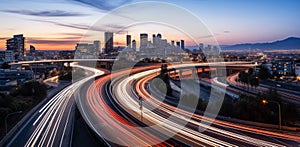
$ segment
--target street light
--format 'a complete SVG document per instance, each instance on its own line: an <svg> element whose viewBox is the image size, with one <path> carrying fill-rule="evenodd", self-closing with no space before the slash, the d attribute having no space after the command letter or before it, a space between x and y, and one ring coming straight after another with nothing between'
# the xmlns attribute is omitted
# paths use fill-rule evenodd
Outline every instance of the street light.
<svg viewBox="0 0 300 147"><path fill-rule="evenodd" d="M6 135L7 133L7 119L10 115L19 114L23 112L21 111L16 111L18 112L13 112L6 115L5 119L5 123Z"/></svg>
<svg viewBox="0 0 300 147"><path fill-rule="evenodd" d="M141 117L141 121L143 121L143 113L142 112L143 106L142 101L143 103L143 98L141 97L139 97L140 103L140 107L141 115L140 113Z"/></svg>
<svg viewBox="0 0 300 147"><path fill-rule="evenodd" d="M262 101L263 104L268 104L270 102L274 103L278 105L278 112L279 112L278 116L279 118L278 117L279 121L279 128L281 131L281 110L280 103L276 101L272 101L270 100L268 101L264 99Z"/></svg>

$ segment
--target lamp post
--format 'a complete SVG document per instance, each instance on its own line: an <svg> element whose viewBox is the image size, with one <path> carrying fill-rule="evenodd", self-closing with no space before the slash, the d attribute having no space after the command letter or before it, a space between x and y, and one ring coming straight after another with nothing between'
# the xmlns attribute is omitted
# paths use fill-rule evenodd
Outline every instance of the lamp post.
<svg viewBox="0 0 300 147"><path fill-rule="evenodd" d="M270 100L268 101L264 99L263 101L262 99L262 103L264 104L268 104L270 102L274 103L278 105L278 113L279 113L278 115L279 119L278 117L279 123L279 128L281 131L281 108L280 103L276 101L272 101Z"/></svg>
<svg viewBox="0 0 300 147"><path fill-rule="evenodd" d="M141 97L139 97L140 104L140 108L141 114L140 113L141 117L141 121L143 121L143 113L142 112L143 106L142 101L143 103L143 98Z"/></svg>
<svg viewBox="0 0 300 147"><path fill-rule="evenodd" d="M7 119L10 115L19 114L23 112L21 111L16 111L18 112L13 112L6 115L5 119L5 123L6 135L7 133Z"/></svg>

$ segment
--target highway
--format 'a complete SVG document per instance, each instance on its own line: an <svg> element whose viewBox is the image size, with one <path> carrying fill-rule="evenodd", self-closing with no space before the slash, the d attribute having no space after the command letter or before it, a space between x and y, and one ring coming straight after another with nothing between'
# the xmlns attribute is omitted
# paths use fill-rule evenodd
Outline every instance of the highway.
<svg viewBox="0 0 300 147"><path fill-rule="evenodd" d="M178 112L176 120L168 123L172 124L172 122L180 122L180 119L183 119L183 121L187 121L197 126L202 126L200 127L206 128L219 137L215 137L217 138L221 138L225 136L229 137L230 138L226 138L223 142L217 139L209 140L212 139L208 136L205 136L208 138L206 138L209 144L216 145L216 144L213 143L218 143L217 145L226 145L226 141L229 141L233 139L236 141L230 143L238 143L235 145L243 145L243 143L246 143L247 147L248 145L261 146L281 146L282 144L275 143L266 141L232 132L227 131L212 127L213 126L204 126L206 125L200 122L204 120L203 119L202 116L198 116L196 115L197 120L191 120L185 119L189 117L187 116L194 115L192 114L188 115L189 112L176 110L176 112ZM161 109L165 112L169 113L170 114L166 116L170 116L170 115L174 116L174 112L176 108L164 104L159 101L155 102L156 98L154 98L150 95L145 93L147 93L145 89L144 89L139 92L140 95L143 95L144 92L144 98L151 98L151 100L145 100L144 105L150 104L148 105L153 106L163 106L155 109ZM128 105L123 107L125 107L133 109L135 108L135 111L139 111L137 103L132 100L131 101L129 97L127 100L128 101L120 102L124 105ZM152 118L149 114L156 113L151 111L151 109L149 110L143 110L147 112L148 113L144 113L143 116L144 118L149 115L149 119L150 119L155 122L155 121L163 119L161 115L157 115L153 114ZM189 131L188 136L192 136L195 134L200 135L204 135L199 132L193 132L193 129L189 130L188 128L184 128L188 133ZM284 136L299 140L300 138L297 136L293 136L285 135L278 133L274 133L275 134L282 137ZM234 124L227 124L224 122L220 122L223 128L226 125L231 127L235 127ZM272 133L274 132L270 132L262 130L255 130L254 128L253 132L257 131L260 133L265 133L274 134ZM130 77L126 80L124 80L125 83L121 83L118 85L122 85L124 90L126 84L126 82L130 82ZM123 101L125 94L126 91L122 93L123 97L119 99L117 100L119 101ZM138 74L142 77L145 76L142 72ZM243 128L243 130L250 130L253 128ZM136 74L131 80L134 79L138 78ZM238 126L235 128L242 128L242 126ZM144 87L142 86L135 86L138 87ZM145 72L144 74L150 74ZM208 119L210 118L206 118L204 119ZM177 127L179 126L175 126L173 127ZM143 93L140 92L143 91ZM199 142L201 142L200 139ZM157 71L152 71L155 72Z"/></svg>
<svg viewBox="0 0 300 147"><path fill-rule="evenodd" d="M289 146L290 145L298 145L299 143L300 136L298 135L291 135L280 133L276 131L268 131L262 128L261 129L256 127L251 127L244 125L237 124L223 121L215 120L214 119L214 123L212 126L223 129L233 132L236 132L240 134L248 134L245 136L252 137L257 137L264 140L274 141L283 145ZM156 94L157 90L152 90L150 85L149 87L149 80L150 80L157 75L154 75L156 74L145 77L140 80L137 85L140 85L135 87L140 90L136 90L143 93L140 95L148 95L147 97L152 99L152 101L158 101L156 102L161 104L159 105L166 105L162 103L161 102L162 98L157 98L161 95L160 93ZM193 115L193 120L197 120L199 122L208 119L210 119L197 114L203 114L203 112L199 112L199 113ZM171 98L170 100L166 100L166 99L163 101L173 106L176 106L176 104L172 103L177 98ZM147 90L147 89L151 89L149 90L152 95L151 97ZM154 98L153 97L153 96L158 96ZM144 86L148 84L148 86ZM187 112L182 112L185 113Z"/></svg>
<svg viewBox="0 0 300 147"><path fill-rule="evenodd" d="M73 83L62 90L58 93L35 113L16 134L13 138L6 146L69 146L71 136L72 128L72 115L74 108L75 101L73 96L74 92L78 90L83 84L91 79L104 74L104 72L96 69L79 65L73 62L70 66L93 72L93 75L85 77Z"/></svg>
<svg viewBox="0 0 300 147"><path fill-rule="evenodd" d="M194 113L196 111L182 105L176 105L163 102L165 94L156 94L149 87L150 82L157 74L160 70L159 66L152 66L140 67L132 69L122 70L105 75L105 72L94 68L87 67L72 63L72 67L90 71L92 75L81 78L59 92L36 112L15 135L6 146L71 146L70 142L72 135L72 128L73 112L75 105L75 101L80 112L85 121L89 126L107 146L149 146L153 145L158 146L280 146L299 145L300 137L294 135L264 130L213 119L209 117L212 114L204 114L204 116ZM194 67L194 64L185 64L181 65L175 65L168 68L181 68ZM199 92L196 86L190 85L192 92ZM222 90L213 91L224 96L226 91ZM212 85L221 85L217 82L213 82ZM224 89L228 85L223 85Z"/></svg>
<svg viewBox="0 0 300 147"><path fill-rule="evenodd" d="M94 82L92 81L89 85L91 86L83 86L82 91L78 91L76 98L77 105L83 117L89 126L104 140L110 145L137 146L148 146L152 145L165 146L172 146L172 144L178 144L182 145L184 144L171 139L167 141L160 139L165 137L165 135L159 133L154 129L142 129L146 126L137 119L128 115L128 112L122 110L112 99L111 91L113 91L109 85L111 78L117 78L129 71L122 71L117 73L116 73L102 77L98 79ZM134 73L140 71L141 69L137 68L130 71ZM151 67L145 69L150 69Z"/></svg>
<svg viewBox="0 0 300 147"><path fill-rule="evenodd" d="M116 73L112 76L103 77L95 81L89 88L86 93L86 100L79 99L80 108L81 112L91 128L100 136L109 142L116 143L120 145L137 145L141 146L156 145L163 141L171 138L176 140L175 143L185 143L194 146L234 146L238 145L253 146L286 146L287 144L277 139L266 137L270 134L279 138L291 139L293 143L300 141L300 137L296 136L252 128L225 122L215 120L192 113L183 109L179 109L170 105L164 103L153 97L147 92L145 84L158 73L160 69L155 69L149 70L134 74L128 77L124 76L126 72L122 72ZM242 133L241 131L255 133L264 137L251 137ZM102 88L113 79L107 90ZM151 136L153 132L161 134L157 139L157 135ZM135 120L139 120L147 126L141 127L142 125ZM151 77L146 80L139 80L147 76ZM143 99L141 107L140 97ZM212 122L214 125L207 125ZM179 65L181 67L188 65ZM213 126L218 125L218 127Z"/></svg>
<svg viewBox="0 0 300 147"><path fill-rule="evenodd" d="M270 86L262 85L260 84L256 89L250 88L246 88L246 86L239 82L237 82L238 77L238 73L231 75L227 77L227 83L231 86L241 89L241 88L245 90L243 91L248 91L252 93L267 92L269 91ZM300 104L300 96L297 94L300 92L290 92L289 90L283 89L279 87L276 87L278 94L280 94L284 100L297 104Z"/></svg>

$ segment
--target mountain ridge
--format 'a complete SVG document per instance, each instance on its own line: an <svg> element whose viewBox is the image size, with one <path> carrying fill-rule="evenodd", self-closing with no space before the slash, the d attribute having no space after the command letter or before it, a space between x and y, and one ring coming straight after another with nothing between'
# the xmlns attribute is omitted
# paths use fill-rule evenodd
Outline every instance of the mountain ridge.
<svg viewBox="0 0 300 147"><path fill-rule="evenodd" d="M237 50L254 49L268 50L281 49L288 49L286 50L295 49L300 49L300 38L296 37L289 37L287 38L282 40L272 41L274 42L256 43L246 43L231 45L221 45L221 48L224 50Z"/></svg>

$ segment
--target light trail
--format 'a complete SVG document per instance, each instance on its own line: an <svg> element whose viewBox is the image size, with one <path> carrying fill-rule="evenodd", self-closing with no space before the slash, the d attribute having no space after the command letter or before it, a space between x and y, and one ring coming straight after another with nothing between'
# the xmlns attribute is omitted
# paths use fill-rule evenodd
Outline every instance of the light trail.
<svg viewBox="0 0 300 147"><path fill-rule="evenodd" d="M68 119L71 113L72 105L74 102L72 95L85 83L91 79L104 74L104 72L97 69L92 68L78 65L77 63L72 63L71 66L77 68L90 71L94 73L93 75L83 78L67 87L54 96L52 99L39 110L39 117L34 121L33 125L37 125L35 129L26 143L25 146L62 146L65 132L69 121ZM65 117L67 119L64 121Z"/></svg>
<svg viewBox="0 0 300 147"><path fill-rule="evenodd" d="M128 121L131 119L123 112L109 100L107 100L111 98L105 96L106 94L110 95L109 89L106 89L105 86L110 80L111 76L116 77L120 76L126 72L122 71L117 73L110 75L105 76L97 80L91 84L86 93L86 99L80 98L76 100L82 115L88 124L99 136L108 141L117 144L127 146L148 146L152 145L161 146L172 146L172 145L159 138L159 134L155 133L155 130L144 130L134 126L143 124L138 124L134 121ZM136 72L141 69L134 69L130 72ZM82 97L81 95L77 97Z"/></svg>
<svg viewBox="0 0 300 147"><path fill-rule="evenodd" d="M251 87L252 90L247 89L249 88L245 88L246 86L241 83L237 82L238 77L238 73L232 75L227 77L227 83L231 86L238 88L244 88L245 91L249 91L253 93L257 93L256 94L260 92L260 91L264 92L268 92L269 88L266 88L261 86L257 86L254 91ZM296 96L298 95L291 94L281 91L278 90L277 93L281 95L286 100L290 101L290 100L295 103L300 104L300 96Z"/></svg>
<svg viewBox="0 0 300 147"><path fill-rule="evenodd" d="M195 114L188 114L194 116L194 119L198 117L197 121L186 119L186 116L189 112L180 111L175 108L172 108L172 106L168 106L161 103L162 102L153 103L156 99L152 97L148 94L144 96L141 92L141 90L137 90L139 94L140 95L146 99L152 98L150 99L153 101L147 100L145 105L150 105L157 107L158 105L163 106L158 108L169 114L175 115L174 114L174 110L181 113L176 113L178 119L182 119L185 121L190 121L188 122L204 128L207 128L212 131L223 135L224 136L229 136L236 140L243 141L246 143L254 145L265 146L280 146L282 145L278 144L258 139L234 133L209 126L206 126L202 123L199 122L204 120L201 116L199 116L195 117ZM157 70L151 70L153 71L148 71L141 73L135 74L135 75L123 80L119 84L115 86L117 89L115 94L120 105L123 105L123 107L128 109L128 111L132 110L137 114L141 113L140 112L138 103L134 100L126 90L126 85L129 85L132 81L150 74L153 73L157 72ZM291 139L300 140L298 136L287 135L283 134L266 131L262 130L249 128L240 126L237 126L234 124L218 121L219 125L228 127L228 126L241 129L242 130L244 130L261 133L268 135L275 135L278 137L283 137ZM150 110L146 110L144 111L148 112L143 114L144 118L149 119L149 121L153 122L157 122L157 120L164 120L158 115L152 114L155 113ZM144 93L147 90L143 89ZM190 130L186 132L193 132ZM139 87L144 87L142 86L136 86ZM151 119L151 116L155 116L153 117ZM210 118L206 118L204 119L209 119ZM175 128L178 127L177 125Z"/></svg>

